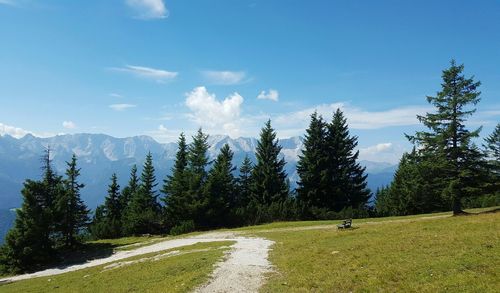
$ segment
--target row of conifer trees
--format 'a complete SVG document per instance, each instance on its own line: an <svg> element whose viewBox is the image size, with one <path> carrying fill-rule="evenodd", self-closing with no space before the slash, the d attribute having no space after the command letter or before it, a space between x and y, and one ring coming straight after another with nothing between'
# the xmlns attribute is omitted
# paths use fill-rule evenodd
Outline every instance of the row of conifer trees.
<svg viewBox="0 0 500 293"><path fill-rule="evenodd" d="M156 182L151 153L147 156L140 179L136 167L132 168L128 185L120 192L115 173L112 177L104 204L97 208L90 230L94 238L106 238L142 234L169 232L175 234L197 229L238 226L280 220L335 218L342 212L355 210L358 214L365 214L370 193L366 186L366 176L363 169L357 162L358 152L353 151L357 144L357 138L349 135L346 119L338 109L331 123L327 123L314 112L304 141L305 147L299 160L298 171L301 179L298 183L297 196L292 192L284 168L286 161L280 156L281 146L276 138L276 134L269 120L261 131L255 155L256 161L255 166L247 155L238 171L233 164L233 153L226 143L212 163L208 156L208 136L199 130L188 146L184 133L180 135L175 162L171 173L159 188Z"/></svg>
<svg viewBox="0 0 500 293"><path fill-rule="evenodd" d="M140 175L135 164L131 170L129 181L123 189L119 186L116 174L112 175L104 203L96 208L93 218L89 221L89 211L80 198L80 189L85 186L77 180L80 173L75 155L69 163L65 178L56 175L51 165L49 149L44 156L44 173L41 181L26 180L22 191L24 202L0 252L0 263L5 270L24 270L44 264L55 258L56 251L78 246L85 235L94 239L111 238L133 235L167 233L176 234L212 228L241 226L273 221L322 218L337 218L355 212L359 215L365 215L370 192L366 187L366 176L357 161L358 152L354 151L358 138L349 135L347 122L341 111L337 109L330 124L315 113L311 116L311 122L304 141L305 147L299 161L298 172L302 178L296 191L292 191L284 168L286 163L280 154L281 148L277 135L269 120L262 129L255 154L255 165L247 155L237 171L233 163L233 153L227 144L223 146L215 159L211 161L208 155L208 136L199 129L189 145L183 133L179 138L175 162L170 175L166 177L160 185L155 175L152 155L148 153Z"/></svg>

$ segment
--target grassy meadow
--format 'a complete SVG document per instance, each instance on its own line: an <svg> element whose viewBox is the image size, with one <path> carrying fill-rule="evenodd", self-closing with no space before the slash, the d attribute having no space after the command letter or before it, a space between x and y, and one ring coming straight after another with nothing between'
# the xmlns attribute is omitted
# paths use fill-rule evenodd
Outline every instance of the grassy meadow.
<svg viewBox="0 0 500 293"><path fill-rule="evenodd" d="M500 287L500 211L463 216L452 217L450 213L442 213L411 216L353 220L354 229L340 230L336 228L337 221L284 222L234 229L246 236L259 236L275 241L269 256L275 271L269 274L260 292L497 292ZM155 260L147 259L169 251L134 257L123 261L143 259L143 261L111 269L105 269L106 265L50 277L43 277L0 285L0 292L189 292L207 280L214 268L214 264L223 258L224 253L232 243L227 242L202 243L175 249L186 253ZM149 237L133 237L111 240L100 240L91 244L112 246L114 250L132 249L169 238ZM471 210L478 213L486 210Z"/></svg>
<svg viewBox="0 0 500 293"><path fill-rule="evenodd" d="M255 234L276 241L274 248L269 257L276 268L276 272L269 275L269 279L261 292L497 292L500 287L500 212L476 215L453 217L437 217L430 215L423 219L417 216L377 219L353 220L354 229L342 231L333 228L329 229L299 230L308 227L309 223L305 225L295 224L295 229L273 231L264 227L255 230Z"/></svg>

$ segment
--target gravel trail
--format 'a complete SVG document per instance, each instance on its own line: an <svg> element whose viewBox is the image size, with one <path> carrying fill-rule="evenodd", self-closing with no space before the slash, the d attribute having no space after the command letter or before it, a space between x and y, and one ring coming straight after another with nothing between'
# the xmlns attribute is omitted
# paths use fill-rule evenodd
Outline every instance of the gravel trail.
<svg viewBox="0 0 500 293"><path fill-rule="evenodd" d="M109 263L140 255L157 252L179 247L205 242L228 241L235 241L224 260L217 264L217 267L213 273L211 279L208 283L197 289L197 292L256 292L263 282L265 273L271 271L271 265L267 259L269 250L273 242L263 238L239 236L236 232L211 232L190 237L162 241L150 245L127 251L118 251L108 257L92 260L85 263L58 268L47 269L33 273L14 276L0 279L0 283L6 282L10 282L39 277L44 277L66 273Z"/></svg>

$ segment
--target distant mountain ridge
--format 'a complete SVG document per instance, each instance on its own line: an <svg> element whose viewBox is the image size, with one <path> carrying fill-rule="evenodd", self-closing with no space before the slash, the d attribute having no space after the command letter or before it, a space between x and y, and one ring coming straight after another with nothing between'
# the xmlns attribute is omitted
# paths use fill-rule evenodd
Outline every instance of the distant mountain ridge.
<svg viewBox="0 0 500 293"><path fill-rule="evenodd" d="M122 186L126 184L131 166L136 163L140 169L147 152L152 151L159 186L171 169L177 149L177 143L160 143L148 136L138 136L123 138L117 138L103 134L93 134L81 133L61 135L47 138L40 138L29 134L19 139L6 135L0 137L0 201L2 208L20 207L22 182L27 178L39 178L41 173L40 166L40 158L45 148L50 145L54 167L59 174L63 174L66 167L66 162L74 152L78 157L78 163L81 170L81 181L87 185L82 192L82 197L92 209L104 199L111 174L116 172ZM214 159L222 146L227 143L234 152L234 164L239 165L246 155L255 160L254 151L258 142L256 138L232 138L222 135L214 135L209 137L209 156ZM293 187L298 178L296 171L296 164L303 145L300 137L292 137L285 139L280 139L282 154L287 162L286 169ZM376 178L375 182L368 182L372 189L388 183L395 169L392 164L366 161L359 162L367 168L367 172L371 178L375 174L387 174L382 178Z"/></svg>

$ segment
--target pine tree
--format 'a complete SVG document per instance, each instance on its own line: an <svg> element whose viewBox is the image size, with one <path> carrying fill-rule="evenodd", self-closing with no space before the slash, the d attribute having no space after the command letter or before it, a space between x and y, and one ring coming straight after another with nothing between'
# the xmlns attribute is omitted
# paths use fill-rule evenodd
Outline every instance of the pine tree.
<svg viewBox="0 0 500 293"><path fill-rule="evenodd" d="M80 175L80 168L77 168L77 160L76 155L73 154L71 161L67 162L66 178L64 181L64 191L57 199L56 208L57 212L57 229L61 232L64 242L64 246L69 247L73 246L77 243L76 236L87 226L89 221L88 210L80 195L80 189L84 187L84 184L78 182L78 178Z"/></svg>
<svg viewBox="0 0 500 293"><path fill-rule="evenodd" d="M289 195L289 185L287 179L287 175L284 169L286 163L284 158L279 158L281 147L276 137L276 133L271 125L271 121L269 119L262 129L260 134L260 138L256 150L256 154L257 162L252 171L252 178L251 193L252 199L257 204L265 206L285 201Z"/></svg>
<svg viewBox="0 0 500 293"><path fill-rule="evenodd" d="M359 151L355 151L357 144L357 136L350 136L346 119L340 109L337 109L333 116L332 122L327 125L326 146L327 154L326 161L327 167L324 173L325 179L325 185L329 187L326 192L327 197L323 203L326 209L338 211L350 207L356 209L365 207L370 196L370 191L367 187L365 168L360 166L357 160L359 155Z"/></svg>
<svg viewBox="0 0 500 293"><path fill-rule="evenodd" d="M326 176L326 161L327 157L326 142L326 124L321 117L315 111L311 116L310 123L303 141L303 149L297 164L297 171L300 178L298 182L297 192L298 198L306 207L321 207L326 200L327 185Z"/></svg>
<svg viewBox="0 0 500 293"><path fill-rule="evenodd" d="M123 210L125 210L128 206L133 195L137 192L139 185L139 179L137 175L137 166L134 164L131 169L130 178L128 184L122 191L120 197L120 205Z"/></svg>
<svg viewBox="0 0 500 293"><path fill-rule="evenodd" d="M204 134L201 128L200 128L195 136L193 136L193 140L188 149L188 160L186 173L188 182L186 191L187 201L189 204L189 210L187 214L189 220L193 220L196 226L204 226L203 220L204 216L203 213L205 201L204 185L208 174L206 169L210 162L207 154L209 146L208 143L208 135Z"/></svg>
<svg viewBox="0 0 500 293"><path fill-rule="evenodd" d="M443 81L441 91L437 92L436 96L428 96L426 100L436 108L436 112L416 117L430 130L416 132L415 136L408 136L411 142L419 146L419 154L425 158L428 162L432 162L439 171L439 179L443 184L442 195L451 200L453 213L458 214L463 213L461 206L462 198L471 194L475 186L481 182L480 173L482 156L476 146L472 144L472 139L478 137L481 128L471 131L465 128L466 119L476 111L474 107L480 100L478 88L481 82L476 82L471 78L467 78L463 75L464 65L457 65L453 59L449 68L443 71L442 77Z"/></svg>
<svg viewBox="0 0 500 293"><path fill-rule="evenodd" d="M42 158L44 174L41 181L26 180L22 189L23 201L21 208L17 210L17 216L13 227L8 233L5 239L5 242L0 251L0 264L6 271L15 273L29 270L33 270L50 261L53 257L55 252L54 248L54 235L55 228L54 221L55 199L59 197L59 192L63 190L60 177L56 175L52 168L50 154L50 148L47 148Z"/></svg>
<svg viewBox="0 0 500 293"><path fill-rule="evenodd" d="M159 213L159 206L157 202L157 195L155 190L156 184L157 186L154 170L151 153L148 153L144 164L139 187L137 192L133 194L130 202L126 210L123 223L124 225L125 233L135 235L149 233L154 233L158 231Z"/></svg>
<svg viewBox="0 0 500 293"><path fill-rule="evenodd" d="M236 195L235 207L242 208L247 206L251 199L251 190L250 190L252 182L251 174L253 169L253 165L248 155L246 155L239 170L239 175L237 179L237 187L238 191Z"/></svg>
<svg viewBox="0 0 500 293"><path fill-rule="evenodd" d="M165 213L167 225L171 227L178 225L180 222L188 220L191 214L190 209L191 202L189 196L186 192L188 188L187 174L188 154L188 148L185 136L182 132L178 142L178 148L174 165L172 169L172 174L168 176L164 181L164 184L161 191L165 196L161 199L165 204Z"/></svg>
<svg viewBox="0 0 500 293"><path fill-rule="evenodd" d="M94 238L98 239L109 238L115 238L122 235L122 222L121 224L123 210L121 201L120 200L120 187L118 183L116 174L114 173L111 178L111 182L108 186L108 194L105 198L105 203L97 207L95 213L91 227L91 232Z"/></svg>
<svg viewBox="0 0 500 293"><path fill-rule="evenodd" d="M231 225L228 222L230 210L234 205L234 196L236 189L235 179L232 172L236 169L232 164L233 154L228 144L225 144L221 149L219 154L215 160L213 166L208 175L205 187L204 217L203 224L207 227L217 227Z"/></svg>
<svg viewBox="0 0 500 293"><path fill-rule="evenodd" d="M389 192L389 186L384 186L377 189L375 193L375 203L374 207L376 212L378 216L384 216L382 217L393 215L395 205L393 201L393 198L390 197Z"/></svg>
<svg viewBox="0 0 500 293"><path fill-rule="evenodd" d="M493 132L486 138L485 139L485 144L483 144L484 150L485 148L486 156L489 158L493 161L500 162L500 123L498 123L495 128Z"/></svg>

